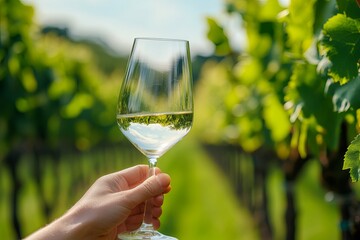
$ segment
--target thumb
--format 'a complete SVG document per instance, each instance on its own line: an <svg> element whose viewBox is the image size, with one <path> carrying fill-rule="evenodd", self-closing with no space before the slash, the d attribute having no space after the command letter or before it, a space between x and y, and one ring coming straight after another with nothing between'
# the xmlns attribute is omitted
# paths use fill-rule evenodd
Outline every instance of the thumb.
<svg viewBox="0 0 360 240"><path fill-rule="evenodd" d="M130 190L128 190L128 194L127 198L132 206L128 207L133 208L135 207L141 203L153 197L157 196L161 194L166 193L170 190L170 182L171 180L169 175L164 173L160 173L158 174L150 177L140 184L134 188Z"/></svg>

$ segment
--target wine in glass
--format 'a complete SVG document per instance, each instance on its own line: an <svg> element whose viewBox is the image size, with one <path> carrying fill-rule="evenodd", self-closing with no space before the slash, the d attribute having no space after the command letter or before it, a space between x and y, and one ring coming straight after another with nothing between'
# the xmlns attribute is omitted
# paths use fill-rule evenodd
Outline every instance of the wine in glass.
<svg viewBox="0 0 360 240"><path fill-rule="evenodd" d="M118 100L117 111L117 123L121 131L136 148L148 158L149 166L149 176L153 175L157 160L161 156L188 133L192 125L193 115L192 76L189 42L185 40L154 38L135 38L133 45L132 50L130 55L124 80L122 84ZM175 239L177 238L167 236L155 231L152 225L151 201L147 201L145 208L143 223L139 229L129 233L119 234L118 238L124 240L131 239Z"/></svg>

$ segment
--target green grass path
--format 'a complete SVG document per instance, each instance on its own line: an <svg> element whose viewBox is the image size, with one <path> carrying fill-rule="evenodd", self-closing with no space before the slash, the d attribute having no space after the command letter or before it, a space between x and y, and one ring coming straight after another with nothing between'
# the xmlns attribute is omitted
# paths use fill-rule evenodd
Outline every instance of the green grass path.
<svg viewBox="0 0 360 240"><path fill-rule="evenodd" d="M253 222L248 212L240 206L228 181L202 149L196 141L189 137L185 139L177 145L159 160L159 167L171 175L172 179L172 190L168 195L165 200L161 231L165 233L171 233L182 240L238 239L245 239L247 240L258 239L255 231Z"/></svg>

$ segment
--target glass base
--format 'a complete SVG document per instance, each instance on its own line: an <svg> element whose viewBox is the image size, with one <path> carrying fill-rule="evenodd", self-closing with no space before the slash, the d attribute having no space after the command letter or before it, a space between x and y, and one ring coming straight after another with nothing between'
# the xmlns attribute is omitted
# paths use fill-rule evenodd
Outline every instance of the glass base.
<svg viewBox="0 0 360 240"><path fill-rule="evenodd" d="M178 239L173 237L164 235L161 233L153 229L151 225L145 224L143 224L140 228L136 230L131 232L127 232L119 234L118 235L118 240L178 240Z"/></svg>

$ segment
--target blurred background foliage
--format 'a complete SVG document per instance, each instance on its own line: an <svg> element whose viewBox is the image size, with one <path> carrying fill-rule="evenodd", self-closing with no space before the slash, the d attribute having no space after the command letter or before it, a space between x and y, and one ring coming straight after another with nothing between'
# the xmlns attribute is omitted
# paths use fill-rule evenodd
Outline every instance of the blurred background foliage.
<svg viewBox="0 0 360 240"><path fill-rule="evenodd" d="M159 166L171 175L173 190L166 199L162 221L162 232L185 239L360 239L359 187L350 181L349 172L343 170L344 158L349 145L356 149L360 125L358 91L360 87L359 71L360 47L360 10L355 0L336 1L332 0L290 0L288 6L281 6L277 0L226 0L223 5L227 14L240 17L246 33L246 46L243 50L230 41L228 29L219 20L209 16L206 20L208 27L207 38L214 44L214 54L210 56L193 56L193 65L195 88L195 123L191 133L164 156ZM69 33L69 29L52 26L40 26L34 21L35 9L17 0L0 0L0 193L0 235L5 239L20 239L65 212L84 192L95 179L103 174L146 161L121 134L115 123L115 106L128 56L117 56L106 44L87 39L74 39ZM359 152L355 150L344 166L351 169L351 177L356 180L360 163L354 160Z"/></svg>

